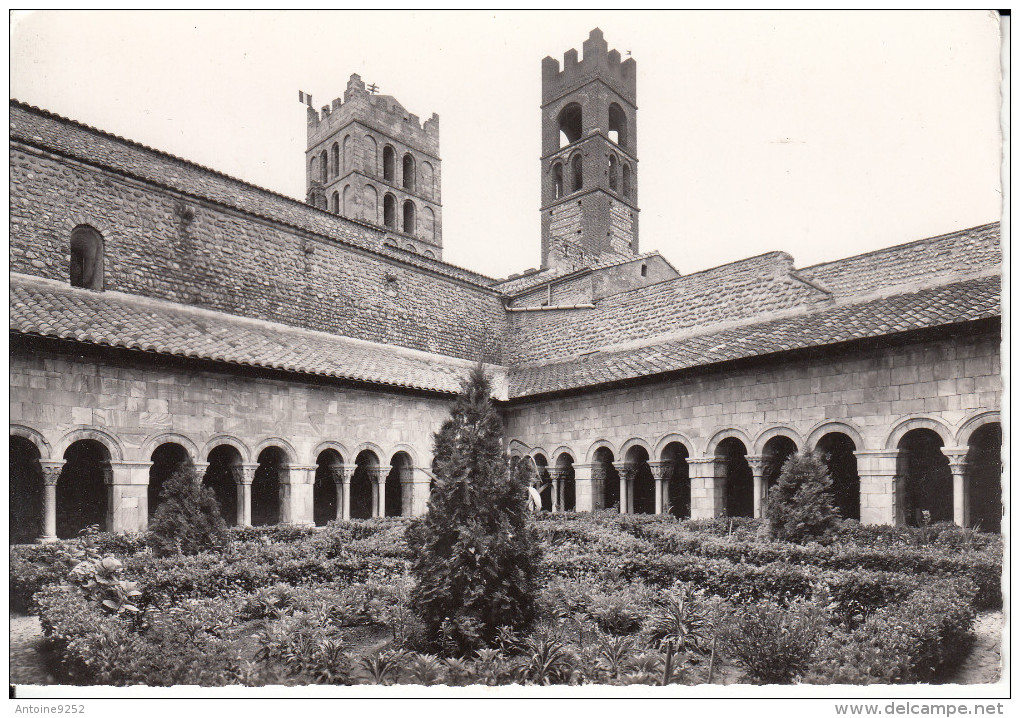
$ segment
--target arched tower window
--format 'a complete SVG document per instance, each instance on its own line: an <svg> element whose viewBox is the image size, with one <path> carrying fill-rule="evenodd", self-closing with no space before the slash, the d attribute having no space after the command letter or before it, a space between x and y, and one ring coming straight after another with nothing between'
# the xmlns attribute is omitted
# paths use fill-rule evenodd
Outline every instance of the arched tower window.
<svg viewBox="0 0 1020 718"><path fill-rule="evenodd" d="M612 191L618 191L618 161L615 155L611 154L609 156L609 189Z"/></svg>
<svg viewBox="0 0 1020 718"><path fill-rule="evenodd" d="M318 164L318 158L315 156L313 156L310 161L309 166L309 175L312 181L316 181L319 177Z"/></svg>
<svg viewBox="0 0 1020 718"><path fill-rule="evenodd" d="M343 172L346 173L351 171L353 162L351 137L348 134L343 141Z"/></svg>
<svg viewBox="0 0 1020 718"><path fill-rule="evenodd" d="M70 241L71 256L70 269L70 286L98 290L102 290L104 286L104 252L102 236L93 228L82 224L72 231Z"/></svg>
<svg viewBox="0 0 1020 718"><path fill-rule="evenodd" d="M384 204L383 208L384 222L385 226L396 230L396 200L392 194L386 194L384 197Z"/></svg>
<svg viewBox="0 0 1020 718"><path fill-rule="evenodd" d="M326 150L321 150L319 161L320 167L320 181L324 184L326 184L328 180L328 154Z"/></svg>
<svg viewBox="0 0 1020 718"><path fill-rule="evenodd" d="M571 160L572 192L575 192L583 188L583 176L582 157L579 151Z"/></svg>
<svg viewBox="0 0 1020 718"><path fill-rule="evenodd" d="M415 234L415 206L413 202L409 200L406 200L403 205L403 231L407 234Z"/></svg>
<svg viewBox="0 0 1020 718"><path fill-rule="evenodd" d="M340 173L340 160L339 145L335 141L331 147L331 163L330 174L335 177Z"/></svg>
<svg viewBox="0 0 1020 718"><path fill-rule="evenodd" d="M629 199L631 196L631 170L629 164L624 164L622 172L622 194Z"/></svg>
<svg viewBox="0 0 1020 718"><path fill-rule="evenodd" d="M622 147L626 147L628 143L627 130L627 121L626 114L618 104L612 103L609 107L609 139Z"/></svg>
<svg viewBox="0 0 1020 718"><path fill-rule="evenodd" d="M431 208L427 207L424 210L424 233L426 238L435 241L436 237L436 221L434 212Z"/></svg>
<svg viewBox="0 0 1020 718"><path fill-rule="evenodd" d="M355 206L353 192L351 185L345 185L343 192L343 196L342 207L344 216L353 217L356 215L355 210Z"/></svg>
<svg viewBox="0 0 1020 718"><path fill-rule="evenodd" d="M582 134L582 109L579 103L571 103L562 109L558 117L558 122L560 133L560 147L562 147L579 140Z"/></svg>
<svg viewBox="0 0 1020 718"><path fill-rule="evenodd" d="M402 173L403 187L414 192L415 186L415 164L413 156L409 153L407 153L403 156L402 167Z"/></svg>
<svg viewBox="0 0 1020 718"><path fill-rule="evenodd" d="M333 191L331 198L331 211L338 214L340 213L340 200L338 191Z"/></svg>
<svg viewBox="0 0 1020 718"><path fill-rule="evenodd" d="M395 152L392 146L386 145L383 150L383 179L390 182L395 181Z"/></svg>
<svg viewBox="0 0 1020 718"><path fill-rule="evenodd" d="M377 144L373 137L366 135L364 141L363 165L366 173L376 175L378 171Z"/></svg>
<svg viewBox="0 0 1020 718"><path fill-rule="evenodd" d="M553 193L554 199L560 199L564 194L564 189L563 166L559 162L553 165L552 171Z"/></svg>

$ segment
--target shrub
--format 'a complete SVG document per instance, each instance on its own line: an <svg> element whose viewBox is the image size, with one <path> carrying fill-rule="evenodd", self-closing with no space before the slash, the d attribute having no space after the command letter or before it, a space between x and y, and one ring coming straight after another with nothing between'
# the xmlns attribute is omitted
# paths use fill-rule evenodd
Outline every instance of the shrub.
<svg viewBox="0 0 1020 718"><path fill-rule="evenodd" d="M525 478L520 472L509 472L503 446L503 425L490 400L490 386L479 365L471 374L448 419L435 436L436 486L430 498L428 514L410 523L405 538L414 558L411 572L416 582L409 602L434 642L456 653L468 654L481 644L491 644L498 626L525 627L533 619L536 590L535 567L539 558L538 544L528 520Z"/></svg>
<svg viewBox="0 0 1020 718"><path fill-rule="evenodd" d="M799 452L789 458L784 465L777 485L769 491L767 514L771 534L781 540L803 543L808 540L829 541L839 522L839 513L832 503L832 483L825 466L817 456L808 452Z"/></svg>
<svg viewBox="0 0 1020 718"><path fill-rule="evenodd" d="M806 672L815 649L823 635L823 618L815 607L799 600L785 610L768 601L761 601L741 607L721 635L727 651L744 669L750 679L759 684L789 684Z"/></svg>
<svg viewBox="0 0 1020 718"><path fill-rule="evenodd" d="M160 495L160 503L151 522L148 536L150 545L155 553L162 556L180 554L191 555L210 548L222 545L226 540L226 525L220 514L215 496L209 488L201 485L193 468L185 466L177 470L165 482Z"/></svg>

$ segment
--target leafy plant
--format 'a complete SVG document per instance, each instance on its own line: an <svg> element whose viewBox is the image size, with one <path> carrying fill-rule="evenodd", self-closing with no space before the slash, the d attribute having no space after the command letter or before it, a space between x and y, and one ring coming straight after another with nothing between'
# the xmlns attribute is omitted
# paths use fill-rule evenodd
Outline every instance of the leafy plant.
<svg viewBox="0 0 1020 718"><path fill-rule="evenodd" d="M808 669L811 657L824 633L817 609L810 604L802 601L794 602L787 610L767 601L761 601L740 607L723 633L723 639L728 653L739 663L754 682L764 684L790 684Z"/></svg>
<svg viewBox="0 0 1020 718"><path fill-rule="evenodd" d="M174 472L163 485L160 496L160 503L150 524L148 535L149 544L157 555L164 556L180 554L190 555L214 547L223 545L227 539L227 527L219 512L218 504L212 490L201 485L194 469L188 465Z"/></svg>
<svg viewBox="0 0 1020 718"><path fill-rule="evenodd" d="M833 505L832 492L832 482L824 463L813 452L798 452L789 458L784 465L777 485L769 491L767 514L772 535L781 540L804 544L807 540L826 541L830 540L840 521L839 510Z"/></svg>
<svg viewBox="0 0 1020 718"><path fill-rule="evenodd" d="M673 651L680 653L690 651L702 653L706 650L710 639L708 633L709 627L703 613L694 602L691 585L682 585L676 590L668 594L658 602L648 619L647 629L650 639L664 646L669 645Z"/></svg>
<svg viewBox="0 0 1020 718"><path fill-rule="evenodd" d="M521 678L526 681L544 685L563 683L568 683L573 676L575 671L574 657L566 646L559 641L537 637L533 637L526 642L525 659L519 671Z"/></svg>
<svg viewBox="0 0 1020 718"><path fill-rule="evenodd" d="M408 603L419 616L434 644L445 651L465 655L494 640L498 626L526 627L534 617L539 548L528 519L526 483L522 472L509 472L503 441L503 424L490 399L490 385L480 365L473 370L446 421L435 436L436 486L430 497L428 513L410 524L404 536L414 558L410 572L416 581Z"/></svg>

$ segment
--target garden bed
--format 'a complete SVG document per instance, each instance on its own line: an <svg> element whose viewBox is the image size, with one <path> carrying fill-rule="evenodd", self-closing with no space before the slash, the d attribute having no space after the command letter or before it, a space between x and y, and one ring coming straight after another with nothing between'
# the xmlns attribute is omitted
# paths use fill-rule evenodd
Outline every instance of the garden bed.
<svg viewBox="0 0 1020 718"><path fill-rule="evenodd" d="M61 655L62 682L113 685L368 683L685 683L755 681L754 656L740 655L739 642L722 630L742 616L760 615L794 631L802 645L774 648L773 663L807 652L811 664L794 672L792 679L817 683L915 682L933 680L968 642L975 608L1000 602L1001 540L946 527L895 529L845 523L831 544L802 546L767 540L758 521L684 522L662 517L623 517L601 513L546 515L534 523L544 549L538 621L529 633L502 635L496 645L469 658L445 659L421 653L420 628L407 605L409 556L403 537L406 519L337 522L322 530L285 528L233 530L227 547L189 557L155 558L139 537L98 536L94 547L123 561L123 576L140 584L137 616L111 615L65 581L75 562L76 541L11 548L11 606L38 611L49 642ZM689 635L683 646L661 635L671 620Z"/></svg>

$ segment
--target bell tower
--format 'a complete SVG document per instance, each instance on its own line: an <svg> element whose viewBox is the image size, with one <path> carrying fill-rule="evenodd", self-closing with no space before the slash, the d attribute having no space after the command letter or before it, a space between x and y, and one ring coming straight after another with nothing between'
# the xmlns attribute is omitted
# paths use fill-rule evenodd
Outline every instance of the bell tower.
<svg viewBox="0 0 1020 718"><path fill-rule="evenodd" d="M565 52L562 70L557 59L546 57L542 62L542 151L541 162L542 266L578 269L616 258L624 259L638 253L637 159L636 146L636 62L632 58L622 62L618 50L609 51L601 30L595 28L583 44L583 58L579 61L576 48Z"/></svg>

